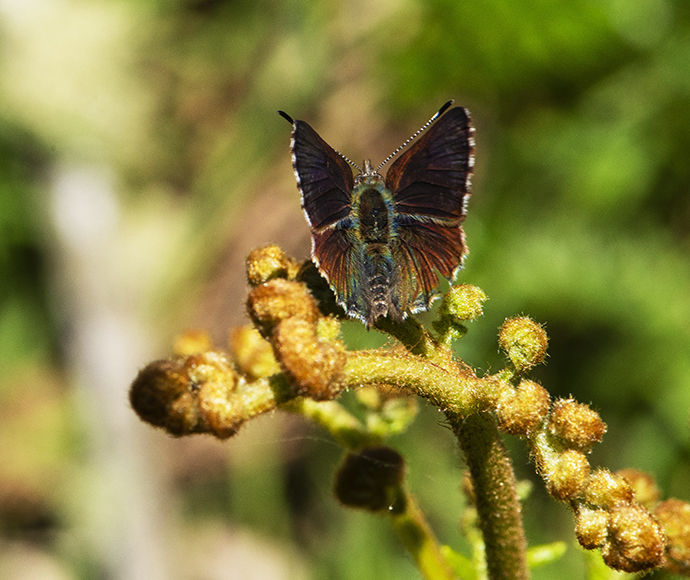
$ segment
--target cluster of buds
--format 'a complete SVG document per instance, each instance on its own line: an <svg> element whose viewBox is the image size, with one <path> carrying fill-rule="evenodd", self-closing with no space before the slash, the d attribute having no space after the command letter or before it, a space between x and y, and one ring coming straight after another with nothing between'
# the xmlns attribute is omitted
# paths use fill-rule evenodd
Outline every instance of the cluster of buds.
<svg viewBox="0 0 690 580"><path fill-rule="evenodd" d="M670 499L659 502L659 492L652 478L647 474L636 470L626 469L613 474L603 468L593 472L588 478L581 497L571 503L575 512L577 538L581 545L588 549L600 548L606 564L614 569L630 572L642 571L661 566L674 573L686 576L690 576L690 504L676 499Z"/></svg>
<svg viewBox="0 0 690 580"><path fill-rule="evenodd" d="M205 334L187 334L177 341L174 357L149 364L139 373L130 390L130 402L142 419L177 436L206 432L220 438L232 437L245 421L287 402L327 427L352 449L336 478L335 493L342 504L374 511L405 511L404 460L390 447L362 445L405 429L416 412L416 405L398 395L416 392L451 417L462 419L482 411L494 411L499 430L526 439L547 491L559 501L567 502L575 513L577 541L586 549L600 549L607 566L627 572L647 571L664 565L673 572L690 576L690 504L674 499L659 503L659 493L650 477L632 470L615 473L590 467L587 455L607 430L597 412L571 398L552 401L546 389L524 375L546 358L548 338L542 326L527 317L508 318L500 329L499 344L509 361L506 369L492 376L478 377L471 368L453 359L449 343L466 333L465 323L479 317L486 297L480 289L466 284L452 288L444 298L434 326L439 336L435 338L411 319L393 326L382 320L380 327L400 340L405 348L347 353L340 339L339 311L327 286L311 263L298 264L273 245L253 251L246 262L250 289L246 307L253 324L233 331L228 354L216 349ZM369 412L365 428L334 401L347 386L357 386L359 399Z"/></svg>
<svg viewBox="0 0 690 580"><path fill-rule="evenodd" d="M501 384L496 407L496 414L499 428L506 433L519 436L530 436L540 427L549 410L550 404L550 395L539 383L520 377L529 370L544 361L547 352L548 338L542 326L527 317L517 317L506 320L499 331L499 344L510 362L511 369L503 375L504 380ZM515 388L512 383L511 379L520 380Z"/></svg>
<svg viewBox="0 0 690 580"><path fill-rule="evenodd" d="M548 338L542 327L526 317L508 319L500 330L499 343L509 359L512 373L507 376L519 382L515 388L506 380L499 394L496 412L499 428L505 432L523 437L529 442L534 460L550 494L559 501L568 502L575 513L577 541L586 549L600 549L605 563L613 569L633 573L665 566L672 571L688 575L690 571L690 504L673 499L658 504L658 490L648 475L632 470L624 470L615 474L605 469L591 469L587 456L594 444L600 442L606 431L606 425L593 409L572 399L559 399L552 402L546 390L535 382L521 376L545 359Z"/></svg>
<svg viewBox="0 0 690 580"><path fill-rule="evenodd" d="M316 400L329 400L338 395L344 388L344 384L338 380L347 360L344 344L339 340L340 326L336 317L322 315L315 299L305 283L297 279L300 273L292 264L291 260L276 246L269 246L252 251L248 258L248 278L253 287L247 299L247 309L252 320L263 336L270 340L283 372L290 382L296 394Z"/></svg>
<svg viewBox="0 0 690 580"><path fill-rule="evenodd" d="M301 268L274 245L252 252L247 261L248 278L252 286L247 305L256 328L244 327L232 332L230 343L232 357L214 347L206 335L198 333L186 334L177 341L174 357L152 362L141 370L130 389L130 403L142 419L176 436L198 433L209 433L221 438L233 436L244 422L298 396L305 396L317 400L333 398L344 388L338 378L346 362L345 348L338 339L339 325L335 318L322 315L305 283L297 280Z"/></svg>

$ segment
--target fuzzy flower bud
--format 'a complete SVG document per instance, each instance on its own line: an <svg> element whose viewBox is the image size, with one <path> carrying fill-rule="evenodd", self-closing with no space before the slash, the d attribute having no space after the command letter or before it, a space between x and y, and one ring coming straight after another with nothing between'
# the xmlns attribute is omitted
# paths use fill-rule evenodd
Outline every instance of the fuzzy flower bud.
<svg viewBox="0 0 690 580"><path fill-rule="evenodd" d="M188 356L214 350L214 346L211 339L207 333L202 331L189 330L176 337L173 347L174 354L178 356Z"/></svg>
<svg viewBox="0 0 690 580"><path fill-rule="evenodd" d="M632 488L626 479L619 475L615 475L606 469L597 469L590 476L585 492L584 499L589 505L608 509L620 504L626 504L631 503L634 495Z"/></svg>
<svg viewBox="0 0 690 580"><path fill-rule="evenodd" d="M339 320L332 316L320 317L316 325L316 335L320 340L332 342L339 340L341 329L341 324Z"/></svg>
<svg viewBox="0 0 690 580"><path fill-rule="evenodd" d="M667 548L668 559L667 566L672 572L688 577L690 573L690 504L677 499L669 499L658 505L655 511L655 515L668 539Z"/></svg>
<svg viewBox="0 0 690 580"><path fill-rule="evenodd" d="M233 330L230 336L230 347L235 361L240 370L250 380L255 380L259 378L270 376L279 372L280 368L274 357L273 350L269 342L263 338L254 327L247 325Z"/></svg>
<svg viewBox="0 0 690 580"><path fill-rule="evenodd" d="M523 378L516 389L509 385L499 391L497 414L498 426L503 432L515 435L524 436L529 434L537 427L548 411L550 398L548 393L540 384Z"/></svg>
<svg viewBox="0 0 690 580"><path fill-rule="evenodd" d="M246 264L248 281L253 287L275 278L279 278L294 279L298 269L297 263L286 255L282 249L275 245L269 245L254 250L248 255Z"/></svg>
<svg viewBox="0 0 690 580"><path fill-rule="evenodd" d="M404 459L398 452L388 447L383 446L367 448L358 453L349 453L336 476L334 491L337 498L344 505L376 512L383 511L402 511L404 506L398 505L403 497L401 488L404 478Z"/></svg>
<svg viewBox="0 0 690 580"><path fill-rule="evenodd" d="M634 504L617 506L610 511L607 540L602 549L602 555L605 563L613 569L630 573L645 571L661 566L664 562L665 540L661 527L644 507Z"/></svg>
<svg viewBox="0 0 690 580"><path fill-rule="evenodd" d="M340 341L321 340L317 335L314 324L299 318L288 318L279 324L274 335L274 345L284 371L293 384L298 394L317 400L328 400L338 395L344 387L338 379L347 359L344 347Z"/></svg>
<svg viewBox="0 0 690 580"><path fill-rule="evenodd" d="M583 507L576 512L576 534L578 541L582 547L589 550L601 547L606 541L609 517L609 513L606 510Z"/></svg>
<svg viewBox="0 0 690 580"><path fill-rule="evenodd" d="M312 323L317 321L319 314L316 303L304 284L281 279L273 279L254 288L249 294L247 301L247 305L250 317L265 336L269 336L281 321L292 317L296 317Z"/></svg>
<svg viewBox="0 0 690 580"><path fill-rule="evenodd" d="M589 474L590 467L586 457L583 453L572 449L568 449L561 453L550 454L546 457L540 454L537 455L537 462L546 481L546 489L552 496L561 501L567 501L575 498L581 494L585 487Z"/></svg>
<svg viewBox="0 0 690 580"><path fill-rule="evenodd" d="M554 402L549 419L548 429L551 434L561 439L567 446L586 451L590 449L593 444L600 442L606 430L606 425L601 419L598 413L592 410L586 405L577 402L571 399L560 399Z"/></svg>
<svg viewBox="0 0 690 580"><path fill-rule="evenodd" d="M483 302L487 300L485 293L478 287L467 284L453 286L443 297L438 317L433 324L434 328L439 334L440 340L447 345L465 335L467 330L463 323L474 320L483 314L482 307Z"/></svg>
<svg viewBox="0 0 690 580"><path fill-rule="evenodd" d="M523 373L545 360L548 338L546 333L542 327L528 317L514 317L506 320L499 331L499 345L507 355L518 373Z"/></svg>
<svg viewBox="0 0 690 580"><path fill-rule="evenodd" d="M220 437L228 437L235 433L242 420L232 408L228 409L233 393L240 379L223 354L211 351L201 354L150 363L138 375L130 389L130 401L136 413L146 422L163 428L173 435L179 436L193 433L212 432Z"/></svg>
<svg viewBox="0 0 690 580"><path fill-rule="evenodd" d="M468 321L475 320L483 314L482 304L488 299L486 295L479 287L468 284L462 284L451 287L449 291L444 295L440 310L440 316L448 316L458 321Z"/></svg>

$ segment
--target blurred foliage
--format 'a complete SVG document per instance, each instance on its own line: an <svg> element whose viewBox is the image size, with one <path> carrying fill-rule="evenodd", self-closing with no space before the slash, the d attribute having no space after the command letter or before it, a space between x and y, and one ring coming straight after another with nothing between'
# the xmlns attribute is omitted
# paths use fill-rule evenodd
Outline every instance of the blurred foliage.
<svg viewBox="0 0 690 580"><path fill-rule="evenodd" d="M690 317L690 4L681 0L472 1L426 0L359 2L248 0L72 0L55 2L0 3L0 410L5 418L30 378L34 390L44 384L58 416L40 425L55 427L55 441L72 440L64 339L70 323L50 219L50 172L65 163L105 166L115 174L121 212L129 222L154 224L139 252L155 257L143 318L161 329L161 341L188 324L212 320L222 329L241 320L243 238L256 245L289 235L306 258L309 237L289 165L289 127L274 112L279 108L310 122L329 143L350 157L382 159L450 97L472 110L477 128L477 171L466 229L471 252L460 280L481 286L491 300L457 350L470 364L489 369L498 365L495 336L504 317L524 313L545 324L551 339L548 365L536 373L552 395L572 395L598 409L610 428L594 459L611 468L632 467L652 471L667 494L689 499ZM301 553L314 578L416 578L416 573L379 520L339 509L330 496L330 481L341 450L300 430L290 460L279 457L282 436L276 434L270 462L238 462L212 485L230 488L210 495L227 503L222 515ZM396 444L409 461L411 483L444 542L461 546L457 523L461 508L459 463L452 439L430 411ZM45 470L45 445L23 438L48 411L29 402L10 433L3 429L1 447L25 458L26 465L12 475L13 485L39 491ZM537 490L524 506L529 538L534 543L572 538L571 517ZM571 549L559 567L559 578L583 578L585 562ZM380 339L354 323L347 325L350 345L360 349ZM67 470L79 468L73 442L53 449ZM178 493L209 495L208 482L191 479ZM237 281L219 298L208 289L225 276ZM250 219L252 203L267 195L269 211ZM515 446L519 474L530 479L532 470ZM52 522L55 488L41 498ZM71 556L82 578L93 568ZM535 578L554 577L548 566L533 573ZM62 382L63 396L55 397L55 381ZM242 435L227 447L242 447Z"/></svg>

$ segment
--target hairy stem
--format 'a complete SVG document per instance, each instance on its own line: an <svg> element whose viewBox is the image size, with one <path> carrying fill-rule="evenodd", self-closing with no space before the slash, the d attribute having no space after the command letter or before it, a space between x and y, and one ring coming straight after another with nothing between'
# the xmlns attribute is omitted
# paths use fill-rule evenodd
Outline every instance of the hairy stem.
<svg viewBox="0 0 690 580"><path fill-rule="evenodd" d="M343 374L343 381L350 387L371 384L386 384L405 388L427 399L443 411L455 415L469 415L487 407L495 398L496 383L492 380L479 379L472 373L455 364L443 366L419 357L394 353L383 353L376 351L361 351L350 353Z"/></svg>
<svg viewBox="0 0 690 580"><path fill-rule="evenodd" d="M394 509L391 513L392 525L403 543L413 557L418 568L425 579L430 580L455 580L456 576L452 573L446 560L441 553L438 543L429 525L411 493L406 493L404 499L404 510L397 513Z"/></svg>
<svg viewBox="0 0 690 580"><path fill-rule="evenodd" d="M480 527L484 538L488 571L491 580L526 580L529 576L526 560L526 541L521 520L520 507L515 488L515 479L511 461L503 444L493 419L484 412L464 419L454 416L449 416L450 423L457 437L471 475Z"/></svg>

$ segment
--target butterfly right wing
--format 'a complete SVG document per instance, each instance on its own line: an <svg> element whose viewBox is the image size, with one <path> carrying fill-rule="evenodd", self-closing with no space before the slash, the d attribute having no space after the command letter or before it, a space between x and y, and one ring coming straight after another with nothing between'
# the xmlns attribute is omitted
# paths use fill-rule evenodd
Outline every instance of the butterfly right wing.
<svg viewBox="0 0 690 580"><path fill-rule="evenodd" d="M393 248L395 259L404 266L399 268L394 286L398 302L413 312L427 309L435 296L438 282L435 270L451 280L461 266L467 251L464 234L461 225L466 213L466 203L470 194L470 183L474 162L474 130L468 110L457 106L445 114L392 165L386 177L386 185L393 192L395 203L397 240Z"/></svg>

